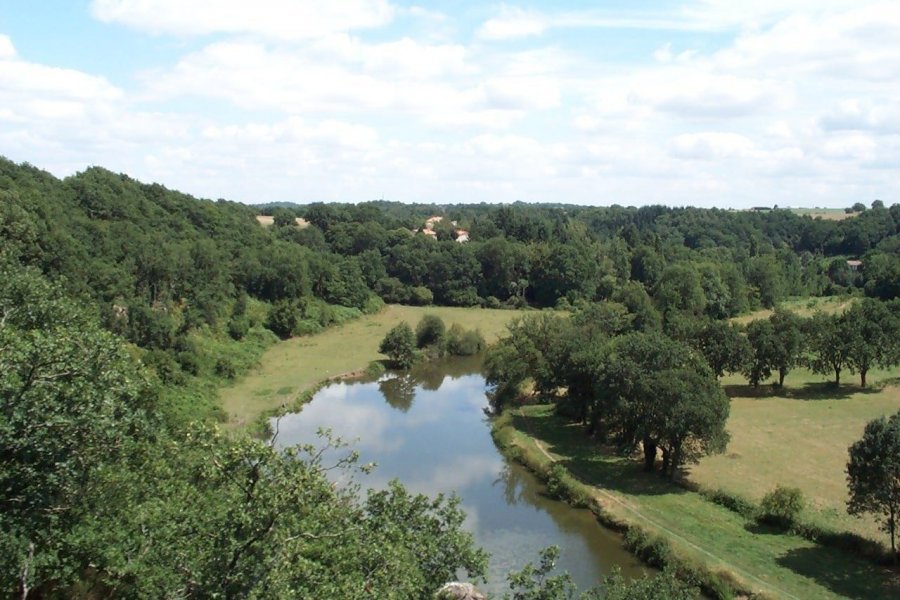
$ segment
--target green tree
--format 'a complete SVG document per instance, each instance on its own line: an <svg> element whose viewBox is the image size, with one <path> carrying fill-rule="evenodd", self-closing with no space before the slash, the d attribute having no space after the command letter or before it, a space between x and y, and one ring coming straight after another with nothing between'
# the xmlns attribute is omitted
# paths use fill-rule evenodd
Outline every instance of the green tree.
<svg viewBox="0 0 900 600"><path fill-rule="evenodd" d="M446 327L443 321L439 316L431 314L425 314L416 326L416 346L421 349L427 346L443 343L446 332Z"/></svg>
<svg viewBox="0 0 900 600"><path fill-rule="evenodd" d="M388 356L399 368L408 369L415 361L417 356L416 349L416 338L410 326L405 321L390 329L382 340L379 346L379 352Z"/></svg>
<svg viewBox="0 0 900 600"><path fill-rule="evenodd" d="M765 320L754 320L747 325L747 339L750 351L743 369L743 373L751 385L756 387L763 381L769 378L775 365L775 357L778 353L778 342L772 322Z"/></svg>
<svg viewBox="0 0 900 600"><path fill-rule="evenodd" d="M592 588L576 596L576 587L568 573L552 575L559 555L559 547L551 546L541 551L539 565L528 564L519 571L510 573L507 577L512 594L504 594L505 600L573 600L577 597L582 600L695 600L701 597L700 590L694 586L679 579L675 572L668 569L656 575L645 575L641 578L630 580L623 577L617 568L603 580L602 587Z"/></svg>
<svg viewBox="0 0 900 600"><path fill-rule="evenodd" d="M747 275L747 282L754 287L758 294L760 302L765 308L773 308L782 297L784 293L785 283L781 268L773 255L768 254L751 258Z"/></svg>
<svg viewBox="0 0 900 600"><path fill-rule="evenodd" d="M660 278L654 287L653 295L660 310L668 320L670 313L682 311L694 315L699 315L704 311L706 304L706 299L700 276L696 268L691 264L672 264L664 270Z"/></svg>
<svg viewBox="0 0 900 600"><path fill-rule="evenodd" d="M850 366L849 358L850 350L850 341L854 333L848 328L848 322L839 315L829 315L818 311L806 323L806 335L808 342L809 355L806 360L809 366L815 373L824 374L834 373L835 379L834 384L839 386L841 371Z"/></svg>
<svg viewBox="0 0 900 600"><path fill-rule="evenodd" d="M16 589L22 598L45 581L66 580L79 574L72 561L70 536L83 514L83 504L95 478L136 440L144 437L152 422L147 413L154 403L147 380L119 339L99 328L62 296L59 288L48 284L36 273L0 264L0 476L0 589L5 596Z"/></svg>
<svg viewBox="0 0 900 600"><path fill-rule="evenodd" d="M862 438L849 447L849 460L847 466L847 477L850 497L848 501L847 509L850 514L874 513L881 521L884 531L890 535L892 555L897 562L896 537L897 521L900 516L900 411L889 418L883 416L867 423Z"/></svg>
<svg viewBox="0 0 900 600"><path fill-rule="evenodd" d="M769 318L775 338L772 350L771 364L778 373L779 378L778 385L783 386L785 378L789 371L800 364L805 347L805 339L802 319L792 312L777 308Z"/></svg>
<svg viewBox="0 0 900 600"><path fill-rule="evenodd" d="M848 348L847 360L850 367L860 374L860 385L866 388L866 375L872 367L890 368L900 363L900 326L897 319L882 301L867 298L853 304L843 315Z"/></svg>
<svg viewBox="0 0 900 600"><path fill-rule="evenodd" d="M605 356L597 356L596 374L598 407L592 412L605 433L612 436L624 448L632 448L640 442L644 455L645 470L651 471L654 467L658 449L663 448L665 475L672 476L679 465L700 455L722 450L727 439L724 428L728 412L728 402L706 362L687 346L658 333L633 333L612 339L605 349Z"/></svg>
<svg viewBox="0 0 900 600"><path fill-rule="evenodd" d="M747 339L741 331L740 326L723 321L708 320L700 330L697 342L699 349L716 375L721 378L726 372L737 372L746 364L747 358L751 350Z"/></svg>
<svg viewBox="0 0 900 600"><path fill-rule="evenodd" d="M281 300L273 305L270 309L267 316L266 327L281 338L286 339L292 336L296 330L300 319L300 309L295 301Z"/></svg>
<svg viewBox="0 0 900 600"><path fill-rule="evenodd" d="M294 213L289 210L282 208L280 208L273 211L273 225L276 227L292 227L296 225Z"/></svg>

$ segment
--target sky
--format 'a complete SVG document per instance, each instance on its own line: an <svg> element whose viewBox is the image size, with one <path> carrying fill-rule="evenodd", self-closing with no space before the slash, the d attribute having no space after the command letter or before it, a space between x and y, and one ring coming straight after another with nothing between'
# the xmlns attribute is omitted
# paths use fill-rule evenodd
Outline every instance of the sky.
<svg viewBox="0 0 900 600"><path fill-rule="evenodd" d="M753 0L489 2L460 0L410 3L390 0L0 0L0 154L65 177L95 165L199 196L247 202L359 202L381 198L405 202L559 202L595 205L665 205L735 208L763 205L840 208L878 198L889 204L900 201L900 3L857 0Z"/></svg>

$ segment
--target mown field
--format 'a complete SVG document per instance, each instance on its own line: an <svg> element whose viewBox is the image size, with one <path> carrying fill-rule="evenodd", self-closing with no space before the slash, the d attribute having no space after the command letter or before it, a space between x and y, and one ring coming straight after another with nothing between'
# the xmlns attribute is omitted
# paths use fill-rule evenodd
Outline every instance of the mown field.
<svg viewBox="0 0 900 600"><path fill-rule="evenodd" d="M738 514L709 501L699 494L642 472L639 461L620 457L599 447L585 436L581 427L553 414L552 405L525 406L514 411L512 437L516 445L529 454L529 460L549 463L551 457L560 462L579 479L592 486L594 498L616 517L663 535L684 555L705 563L716 571L726 572L771 597L796 599L823 598L885 599L898 597L900 586L895 573L835 549L822 547L800 537L762 528ZM794 455L789 446L781 444L781 455L785 457Z"/></svg>
<svg viewBox="0 0 900 600"><path fill-rule="evenodd" d="M405 320L414 328L424 314L435 314L442 318L448 328L455 322L467 329L479 329L489 343L494 342L505 330L507 322L525 313L520 311L449 307L418 307L390 305L377 314L365 316L315 335L294 338L277 344L268 349L261 359L260 364L235 384L220 391L220 399L230 425L239 426L247 424L263 411L288 404L301 393L324 379L363 369L372 361L385 358L376 350L388 329Z"/></svg>
<svg viewBox="0 0 900 600"><path fill-rule="evenodd" d="M702 486L729 490L757 501L778 484L794 486L803 491L809 505L805 516L808 520L837 529L853 531L884 543L886 539L871 517L856 518L847 515L845 508L847 493L845 469L848 447L861 436L866 422L879 416L893 414L900 409L900 369L870 371L867 389L860 388L858 377L844 371L840 388L834 388L827 377L799 369L789 374L782 390L767 384L755 390L739 375L727 375L722 382L732 401L728 428L731 438L726 454L706 458L691 469L690 478Z"/></svg>

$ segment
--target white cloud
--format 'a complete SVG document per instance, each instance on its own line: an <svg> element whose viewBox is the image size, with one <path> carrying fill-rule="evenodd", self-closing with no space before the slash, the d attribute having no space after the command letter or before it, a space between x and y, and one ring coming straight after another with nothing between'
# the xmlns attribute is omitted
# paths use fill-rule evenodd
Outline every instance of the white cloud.
<svg viewBox="0 0 900 600"><path fill-rule="evenodd" d="M860 130L866 130L882 134L893 134L900 133L900 100L888 104L875 106L868 102L855 98L841 101L838 106L824 114L818 121L825 131Z"/></svg>
<svg viewBox="0 0 900 600"><path fill-rule="evenodd" d="M774 109L784 109L790 102L790 86L778 81L713 73L701 68L671 67L663 70L646 72L632 80L629 98L632 103L649 105L657 110L687 117L739 117Z"/></svg>
<svg viewBox="0 0 900 600"><path fill-rule="evenodd" d="M6 35L0 34L0 60L6 60L14 58L16 55L16 51L14 46L10 38Z"/></svg>
<svg viewBox="0 0 900 600"><path fill-rule="evenodd" d="M486 21L479 29L477 33L478 37L488 40L505 40L533 36L541 34L551 25L546 16L536 11L502 5L498 15Z"/></svg>
<svg viewBox="0 0 900 600"><path fill-rule="evenodd" d="M754 150L754 143L748 138L739 134L724 132L703 132L705 133L685 134L676 137L672 142L671 148L673 155L682 158L710 160L750 156Z"/></svg>
<svg viewBox="0 0 900 600"><path fill-rule="evenodd" d="M274 39L297 40L320 37L335 33L382 26L390 22L394 16L395 10L387 0L330 0L323 2L312 0L257 0L250 2L243 0L92 0L91 11L96 18L107 23L119 23L132 28L157 34L172 34L180 36L206 35L216 33L239 34L254 34Z"/></svg>

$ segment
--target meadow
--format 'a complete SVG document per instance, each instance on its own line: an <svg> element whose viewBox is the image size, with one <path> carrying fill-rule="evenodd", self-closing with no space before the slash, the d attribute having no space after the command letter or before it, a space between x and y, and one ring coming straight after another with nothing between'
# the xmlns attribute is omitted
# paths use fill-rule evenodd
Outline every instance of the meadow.
<svg viewBox="0 0 900 600"><path fill-rule="evenodd" d="M503 443L516 445L519 456L534 469L547 469L552 461L557 461L588 487L587 492L614 520L635 525L666 538L680 557L706 564L709 569L769 597L798 599L827 598L885 599L898 597L900 586L896 573L835 548L823 547L801 537L765 528L739 514L712 502L700 494L643 472L639 462L599 447L584 435L582 427L556 415L552 405L523 406L507 413L511 425L500 432L498 438ZM782 456L793 455L782 447Z"/></svg>
<svg viewBox="0 0 900 600"><path fill-rule="evenodd" d="M259 413L289 404L302 393L323 380L363 370L373 361L386 358L378 352L379 343L390 328L405 320L414 328L424 314L434 314L443 319L447 327L457 323L467 329L479 329L489 345L505 332L506 325L513 319L523 315L524 311L450 307L388 305L377 314L365 316L328 329L315 335L296 337L274 345L265 352L259 364L233 385L220 389L220 400L230 426L248 425Z"/></svg>
<svg viewBox="0 0 900 600"><path fill-rule="evenodd" d="M803 317L809 317L820 311L829 314L841 313L856 299L848 296L826 296L814 298L805 297L786 300L779 303L779 307ZM730 319L731 321L745 325L754 320L768 318L774 310L764 308Z"/></svg>
<svg viewBox="0 0 900 600"><path fill-rule="evenodd" d="M883 543L887 539L870 516L859 518L848 516L845 509L847 496L845 468L849 446L860 438L867 422L882 415L890 415L900 410L900 369L871 371L867 388L860 388L858 377L845 372L840 388L835 388L830 381L831 377L813 374L803 368L789 373L782 390L769 384L752 389L740 375L727 375L721 382L731 398L731 411L727 428L731 437L726 453L705 458L690 470L690 479L705 488L721 488L756 501L779 484L801 488L808 504L803 519L834 529L852 531Z"/></svg>

